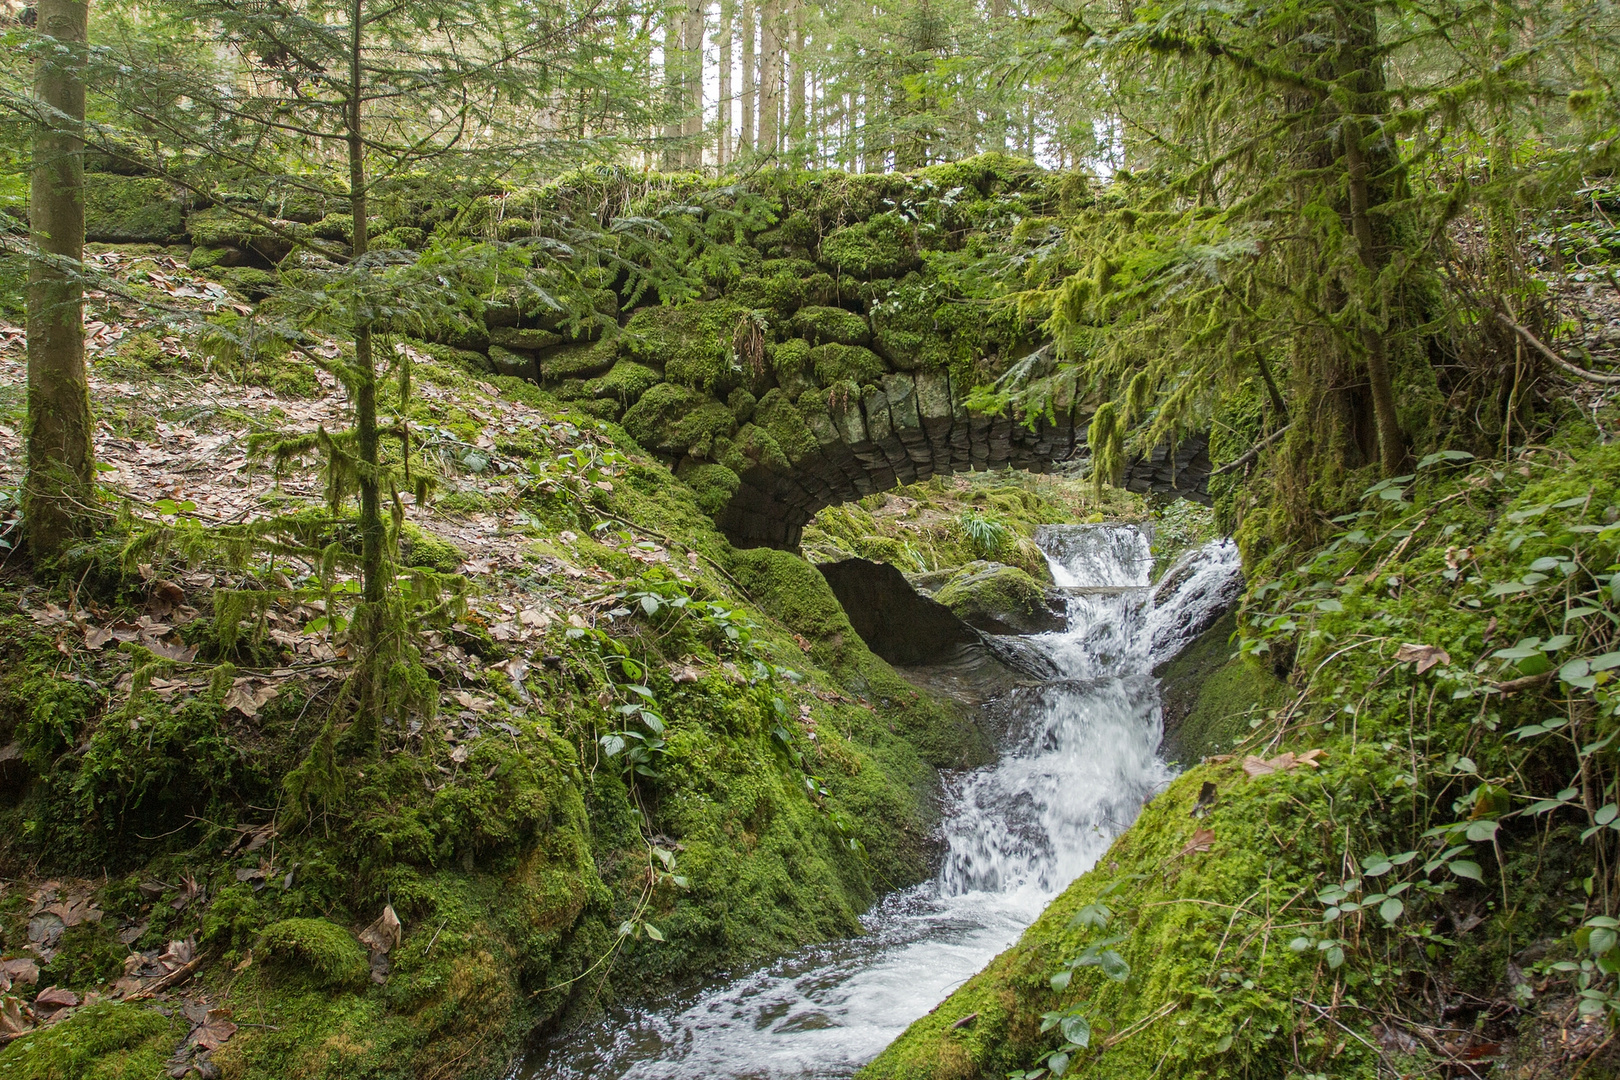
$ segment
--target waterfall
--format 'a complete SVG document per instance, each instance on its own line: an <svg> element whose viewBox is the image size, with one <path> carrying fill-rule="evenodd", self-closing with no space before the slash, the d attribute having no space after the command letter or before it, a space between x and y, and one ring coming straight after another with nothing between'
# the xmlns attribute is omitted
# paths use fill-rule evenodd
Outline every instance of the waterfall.
<svg viewBox="0 0 1620 1080"><path fill-rule="evenodd" d="M606 1021L543 1050L518 1070L518 1077L797 1080L846 1078L1014 940L1063 887L1090 868L1172 774L1156 754L1161 735L1158 685L1151 670L1219 618L1241 586L1235 544L1220 540L1188 553L1153 586L1148 535L1133 525L1044 526L1036 535L1070 610L1067 629L1022 640L1048 660L1057 678L1009 693L991 709L1002 752L996 764L946 778L942 865L934 881L889 896L865 917L866 935L801 951L761 970L711 986L663 1008L615 1008Z"/></svg>

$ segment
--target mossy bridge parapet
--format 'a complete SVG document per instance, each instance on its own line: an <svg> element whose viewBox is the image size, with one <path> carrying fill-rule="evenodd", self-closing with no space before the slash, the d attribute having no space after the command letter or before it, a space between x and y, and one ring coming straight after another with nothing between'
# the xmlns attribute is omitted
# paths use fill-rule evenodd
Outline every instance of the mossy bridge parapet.
<svg viewBox="0 0 1620 1080"><path fill-rule="evenodd" d="M1098 401L1077 398L1044 360L1046 405L1035 423L967 410L970 389L997 380L1043 348L1039 321L1000 301L1013 267L1052 258L1091 202L1087 180L995 153L902 175L767 171L746 179L579 173L545 184L460 200L408 179L374 199L373 247L407 258L439 238L479 238L533 249L525 284L486 298L482 319L426 343L484 371L533 380L571 407L620 425L644 447L668 461L735 543L796 547L802 528L819 509L904 483L972 469L1014 468L1039 472L1086 455L1085 432ZM158 178L91 173L87 181L87 226L92 242L162 244L251 301L271 296L305 264L286 238L307 234L340 253L353 230L341 195L311 195L309 178L191 201ZM1194 437L1129 464L1124 482L1131 490L1175 493L1206 502L1207 438Z"/></svg>

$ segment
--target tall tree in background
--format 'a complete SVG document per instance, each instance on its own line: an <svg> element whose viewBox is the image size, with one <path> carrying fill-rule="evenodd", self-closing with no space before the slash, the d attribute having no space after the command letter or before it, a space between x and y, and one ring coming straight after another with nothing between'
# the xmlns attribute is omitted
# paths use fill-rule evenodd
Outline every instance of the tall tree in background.
<svg viewBox="0 0 1620 1080"><path fill-rule="evenodd" d="M40 39L35 43L37 132L34 139L30 219L31 244L35 252L30 268L27 307L27 475L24 488L25 529L31 546L38 554L49 555L81 531L94 506L92 426L84 350L82 265L84 237L83 126L85 111L84 65L89 5L81 0L42 0L35 11Z"/></svg>
<svg viewBox="0 0 1620 1080"><path fill-rule="evenodd" d="M781 149L780 113L782 101L783 49L782 0L762 0L761 19L762 53L759 72L758 97L759 114L757 148L761 154L775 156Z"/></svg>
<svg viewBox="0 0 1620 1080"><path fill-rule="evenodd" d="M732 119L734 106L733 91L733 48L736 30L736 0L721 0L719 11L719 23L715 39L718 50L718 112L716 128L716 164L721 167L726 166L734 156Z"/></svg>
<svg viewBox="0 0 1620 1080"><path fill-rule="evenodd" d="M738 156L745 160L752 154L756 146L756 57L757 11L754 0L742 0L742 12L740 29L742 38L740 71L742 82L740 102L741 112L738 146Z"/></svg>

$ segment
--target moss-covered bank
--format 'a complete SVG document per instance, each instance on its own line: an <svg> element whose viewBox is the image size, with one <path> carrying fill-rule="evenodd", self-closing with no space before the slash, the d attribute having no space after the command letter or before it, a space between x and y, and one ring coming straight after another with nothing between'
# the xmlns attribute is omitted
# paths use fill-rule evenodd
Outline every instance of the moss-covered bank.
<svg viewBox="0 0 1620 1080"><path fill-rule="evenodd" d="M36 958L41 981L11 991L24 1010L44 985L121 1000L67 1008L65 1018L0 1048L0 1077L150 1076L175 1053L238 1079L499 1076L529 1033L609 1001L853 931L879 890L925 877L938 767L977 764L988 754L982 733L956 710L914 690L862 645L819 573L791 552L731 550L690 488L613 426L561 404L528 382L469 373L452 350L415 343L415 398L401 406L420 433L412 466L437 476L438 499L409 508L402 551L406 564L466 577L467 611L419 632L423 669L439 683L436 713L381 718L377 751L324 750L346 646L311 600L279 599L275 588L311 580L296 561L237 568L201 539L147 549L141 567L119 559L120 547L162 521L139 515L50 567L10 567L0 586L0 745L8 745L0 807L0 937L6 956ZM249 431L336 405L329 389L279 396L248 383L210 383L208 411L186 398L198 361L166 353L152 366L110 354L102 362L111 378L142 384L130 399L104 398L133 477L146 467L139 448L205 437L233 445ZM192 489L195 500L230 498L257 511L307 509L308 528L345 544L350 526L319 513L319 488L295 467L290 475ZM358 936L388 909L403 926L386 950ZM211 1049L201 1012L203 1004L233 1030ZM267 382L295 360L260 360ZM663 737L647 742L646 711L655 711ZM649 748L639 757L621 749L633 733Z"/></svg>

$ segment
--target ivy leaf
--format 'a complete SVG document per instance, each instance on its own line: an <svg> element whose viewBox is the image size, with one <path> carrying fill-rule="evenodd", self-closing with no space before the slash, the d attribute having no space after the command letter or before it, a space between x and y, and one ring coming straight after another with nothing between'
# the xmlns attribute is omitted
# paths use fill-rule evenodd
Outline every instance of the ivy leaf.
<svg viewBox="0 0 1620 1080"><path fill-rule="evenodd" d="M1494 837L1498 829L1498 823L1493 820L1479 820L1470 823L1465 831L1466 839L1475 842L1482 842Z"/></svg>
<svg viewBox="0 0 1620 1080"><path fill-rule="evenodd" d="M1449 864L1449 868L1456 876L1482 882L1483 878L1482 870L1478 864L1469 860L1455 860Z"/></svg>

